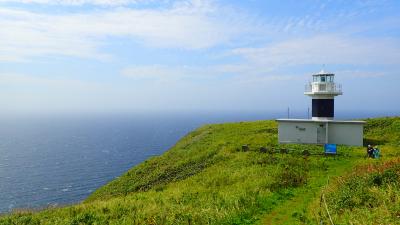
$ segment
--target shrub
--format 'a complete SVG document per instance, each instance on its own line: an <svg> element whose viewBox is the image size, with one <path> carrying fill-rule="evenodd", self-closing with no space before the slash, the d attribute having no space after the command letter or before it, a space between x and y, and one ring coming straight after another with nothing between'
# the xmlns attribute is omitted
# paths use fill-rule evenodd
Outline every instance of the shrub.
<svg viewBox="0 0 400 225"><path fill-rule="evenodd" d="M307 183L308 173L309 168L307 159L302 158L298 158L295 156L290 156L280 164L279 169L275 177L274 176L274 181L271 187L272 190L276 190L282 188L298 187L303 185Z"/></svg>
<svg viewBox="0 0 400 225"><path fill-rule="evenodd" d="M374 165L372 164L357 169L347 177L337 179L335 184L331 185L327 190L326 197L328 204L332 214L340 218L344 215L352 217L354 216L361 215L365 212L371 212L369 220L382 219L386 216L389 221L399 219L399 206L400 200L399 196L400 192L400 160L396 160Z"/></svg>

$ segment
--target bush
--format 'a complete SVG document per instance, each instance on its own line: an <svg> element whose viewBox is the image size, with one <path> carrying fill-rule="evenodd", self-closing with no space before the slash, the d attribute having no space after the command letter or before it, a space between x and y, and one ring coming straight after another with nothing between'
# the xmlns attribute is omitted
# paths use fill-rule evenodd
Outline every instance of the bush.
<svg viewBox="0 0 400 225"><path fill-rule="evenodd" d="M88 225L94 224L96 220L96 218L94 214L90 212L86 212L78 215L72 220L71 225L79 225L83 224Z"/></svg>
<svg viewBox="0 0 400 225"><path fill-rule="evenodd" d="M281 188L299 187L307 183L309 166L307 160L303 158L296 158L296 156L290 156L279 166L279 170L274 179L274 181L271 187L272 190L277 190Z"/></svg>
<svg viewBox="0 0 400 225"><path fill-rule="evenodd" d="M369 165L359 169L345 178L338 179L333 187L328 187L328 191L326 194L328 204L332 214L338 217L342 215L359 215L363 213L354 213L354 211L371 212L380 212L375 215L371 214L371 218L375 217L379 218L383 217L383 212L393 219L398 219L399 207L400 200L399 196L400 192L400 161L394 161L375 165Z"/></svg>

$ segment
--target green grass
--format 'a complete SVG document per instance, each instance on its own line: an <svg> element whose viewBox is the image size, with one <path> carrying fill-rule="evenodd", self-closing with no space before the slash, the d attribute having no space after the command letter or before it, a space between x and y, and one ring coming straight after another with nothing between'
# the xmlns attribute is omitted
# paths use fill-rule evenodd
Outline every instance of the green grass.
<svg viewBox="0 0 400 225"><path fill-rule="evenodd" d="M324 224L329 224L328 217L329 211L335 224L400 224L400 157L392 160L383 162L372 162L359 166L350 173L345 176L334 179L332 184L328 186L324 189L324 196L327 203L325 208L321 207L315 207L314 212L318 214L319 220L324 222Z"/></svg>
<svg viewBox="0 0 400 225"><path fill-rule="evenodd" d="M153 157L136 166L115 180L97 190L82 203L59 208L51 208L39 211L29 210L18 210L10 214L0 217L0 224L313 224L328 223L328 216L321 204L321 195L326 197L328 208L334 220L344 224L366 217L371 224L387 220L396 225L398 198L392 201L393 195L398 196L398 182L386 182L388 172L377 172L373 177L383 176L383 184L379 186L374 185L364 188L363 182L369 183L372 178L359 181L361 189L354 192L355 195L373 196L375 190L381 194L374 197L380 198L380 203L372 206L378 213L365 215L371 208L367 201L343 207L347 194L352 193L352 188L345 186L354 183L352 176L356 178L360 167L374 165L377 169L391 161L395 167L399 162L400 134L400 118L382 118L378 119L368 119L365 131L365 139L368 143L379 144L383 157L379 160L365 159L365 148L338 146L339 155L326 157L322 153L322 147L314 145L278 145L277 140L277 124L273 121L262 121L206 125L190 133L161 156ZM268 153L260 153L260 147L268 147ZM312 155L303 157L303 150L308 150ZM277 153L283 148L287 149L289 154ZM242 151L242 145L248 145L249 151ZM382 221L380 213L384 213L386 219ZM344 193L338 190L349 190Z"/></svg>

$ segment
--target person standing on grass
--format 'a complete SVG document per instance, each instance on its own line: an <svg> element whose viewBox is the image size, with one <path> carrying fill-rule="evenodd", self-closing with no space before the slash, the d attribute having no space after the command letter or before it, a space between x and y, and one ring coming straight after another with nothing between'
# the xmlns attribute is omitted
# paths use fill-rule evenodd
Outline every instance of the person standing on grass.
<svg viewBox="0 0 400 225"><path fill-rule="evenodd" d="M373 152L374 150L372 146L370 145L368 145L367 149L367 153L368 157L373 158Z"/></svg>
<svg viewBox="0 0 400 225"><path fill-rule="evenodd" d="M379 158L380 156L380 152L378 146L376 146L373 148L373 152L372 155L373 153L373 158Z"/></svg>

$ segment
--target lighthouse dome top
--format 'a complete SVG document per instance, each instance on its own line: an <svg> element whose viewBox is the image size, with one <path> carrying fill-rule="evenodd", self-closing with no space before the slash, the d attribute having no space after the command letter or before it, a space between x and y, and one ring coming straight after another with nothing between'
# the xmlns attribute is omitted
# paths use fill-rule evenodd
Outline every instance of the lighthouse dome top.
<svg viewBox="0 0 400 225"><path fill-rule="evenodd" d="M322 70L316 74L313 75L329 75L327 74L331 75L335 75L332 73L325 72L322 68Z"/></svg>

